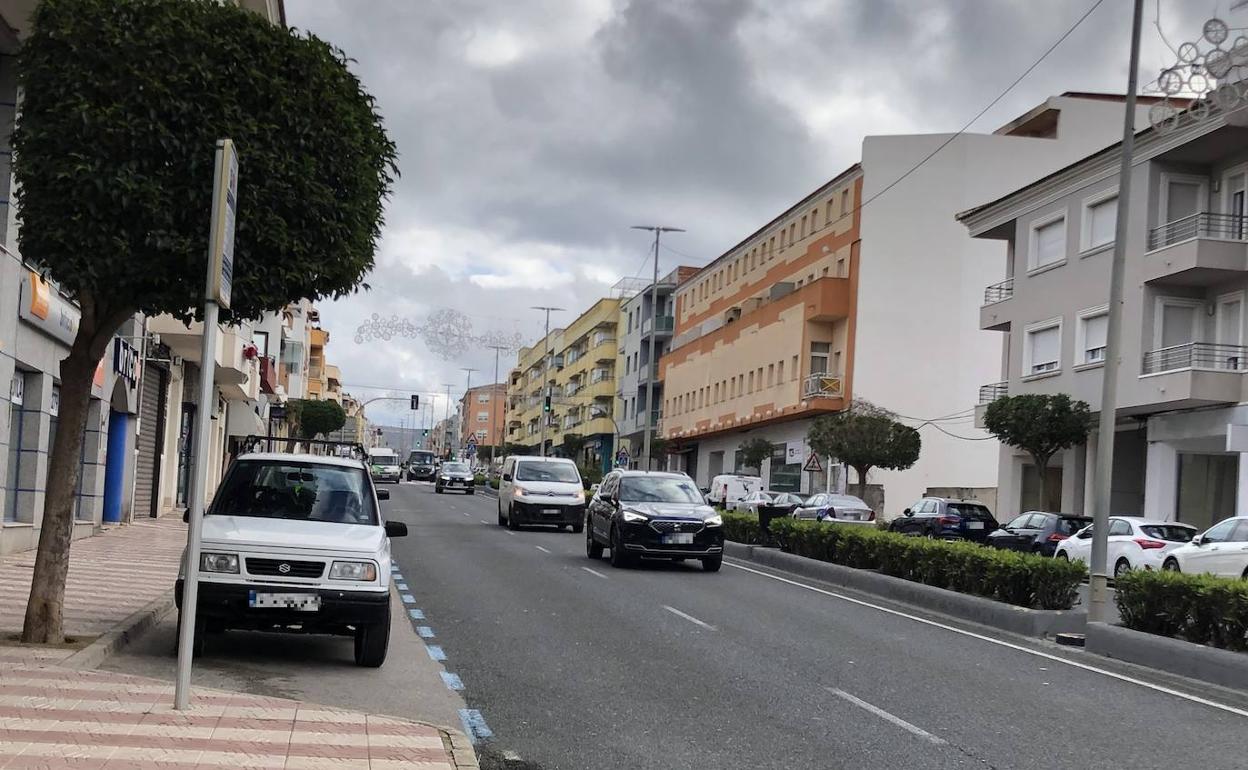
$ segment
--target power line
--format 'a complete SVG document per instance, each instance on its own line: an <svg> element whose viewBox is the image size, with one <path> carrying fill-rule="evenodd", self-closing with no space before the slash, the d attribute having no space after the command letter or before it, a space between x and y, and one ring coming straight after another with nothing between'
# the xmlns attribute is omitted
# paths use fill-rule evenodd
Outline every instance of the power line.
<svg viewBox="0 0 1248 770"><path fill-rule="evenodd" d="M995 436L974 437L970 437L958 435L946 430L936 423L927 423L923 425L916 426L916 429L930 426L947 435L954 438L969 441L982 441L997 440Z"/></svg>

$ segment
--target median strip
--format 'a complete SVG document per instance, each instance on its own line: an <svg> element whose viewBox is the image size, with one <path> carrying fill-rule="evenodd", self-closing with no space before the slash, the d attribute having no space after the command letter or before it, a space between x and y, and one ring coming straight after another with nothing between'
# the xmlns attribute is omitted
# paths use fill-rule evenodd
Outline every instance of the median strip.
<svg viewBox="0 0 1248 770"><path fill-rule="evenodd" d="M831 687L825 687L829 692L874 715L936 745L946 745L946 741L916 726L845 691Z"/></svg>

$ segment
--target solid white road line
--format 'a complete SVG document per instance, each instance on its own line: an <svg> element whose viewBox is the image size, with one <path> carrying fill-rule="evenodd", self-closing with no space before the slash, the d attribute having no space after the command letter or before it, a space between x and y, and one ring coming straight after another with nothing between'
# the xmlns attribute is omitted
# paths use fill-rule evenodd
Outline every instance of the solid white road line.
<svg viewBox="0 0 1248 770"><path fill-rule="evenodd" d="M716 630L715 626L713 626L707 623L675 608L667 605L662 605L664 609L696 625L712 631Z"/></svg>
<svg viewBox="0 0 1248 770"><path fill-rule="evenodd" d="M1055 662L1115 679L1243 717L1248 717L1248 711L1104 669L977 633L816 587L741 565L725 561L727 566L861 606L868 607L881 612L945 630Z"/></svg>
<svg viewBox="0 0 1248 770"><path fill-rule="evenodd" d="M603 579L609 579L607 575L588 567L582 567L580 568L591 574Z"/></svg>
<svg viewBox="0 0 1248 770"><path fill-rule="evenodd" d="M867 711L872 714L936 745L946 745L946 741L916 726L845 691L831 687L824 687L831 693Z"/></svg>
<svg viewBox="0 0 1248 770"><path fill-rule="evenodd" d="M535 548L540 551L545 552L543 553L549 554L552 552L550 551L544 547L536 544Z"/></svg>

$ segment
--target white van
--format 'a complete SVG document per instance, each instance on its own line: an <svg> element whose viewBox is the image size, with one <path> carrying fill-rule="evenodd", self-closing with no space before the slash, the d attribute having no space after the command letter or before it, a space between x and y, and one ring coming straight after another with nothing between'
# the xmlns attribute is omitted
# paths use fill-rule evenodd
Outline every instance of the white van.
<svg viewBox="0 0 1248 770"><path fill-rule="evenodd" d="M393 449L386 447L375 447L368 450L368 459L371 476L375 482L389 481L395 483L399 483L401 471L398 455Z"/></svg>
<svg viewBox="0 0 1248 770"><path fill-rule="evenodd" d="M728 510L732 510L733 504L742 500L754 492L763 490L763 483L761 477L732 474L723 474L713 477L707 496L708 504L718 506Z"/></svg>
<svg viewBox="0 0 1248 770"><path fill-rule="evenodd" d="M584 487L576 465L571 459L533 456L508 456L503 464L498 491L498 524L514 530L525 524L552 524L558 527L569 526L574 532L581 533L585 524L586 502Z"/></svg>

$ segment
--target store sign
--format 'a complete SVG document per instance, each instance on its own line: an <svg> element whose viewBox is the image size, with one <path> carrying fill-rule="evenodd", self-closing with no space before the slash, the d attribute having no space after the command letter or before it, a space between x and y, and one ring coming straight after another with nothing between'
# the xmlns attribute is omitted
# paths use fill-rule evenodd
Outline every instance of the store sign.
<svg viewBox="0 0 1248 770"><path fill-rule="evenodd" d="M75 338L81 314L78 308L65 299L34 271L29 271L27 279L22 285L19 315L21 319L43 332L70 345Z"/></svg>
<svg viewBox="0 0 1248 770"><path fill-rule="evenodd" d="M785 460L786 464L798 464L802 463L804 454L804 445L802 441L791 442L786 442L786 451Z"/></svg>
<svg viewBox="0 0 1248 770"><path fill-rule="evenodd" d="M132 388L137 385L139 366L139 354L137 349L123 338L115 338L114 343L113 371L126 380L128 386Z"/></svg>

